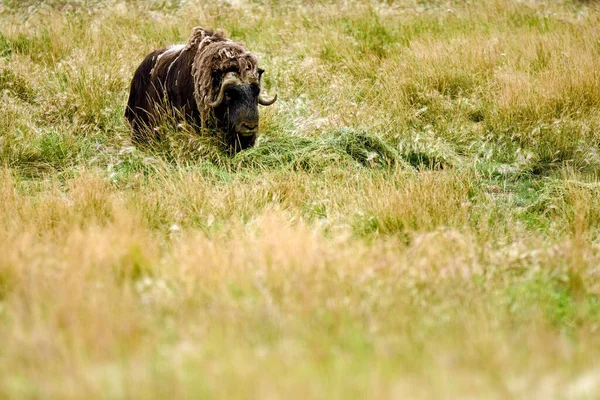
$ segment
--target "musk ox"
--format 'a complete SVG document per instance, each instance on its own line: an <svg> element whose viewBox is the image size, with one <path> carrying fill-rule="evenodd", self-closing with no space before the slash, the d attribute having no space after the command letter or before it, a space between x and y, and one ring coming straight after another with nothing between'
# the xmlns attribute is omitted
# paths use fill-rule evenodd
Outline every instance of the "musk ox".
<svg viewBox="0 0 600 400"><path fill-rule="evenodd" d="M269 106L277 100L277 94L270 100L261 95L261 77L264 71L258 67L257 57L242 44L229 40L219 31L215 32L196 27L187 43L156 50L147 55L135 72L131 85L130 94L125 115L131 127L133 141L138 144L144 144L157 138L157 127L166 115L188 122L204 131L208 129L219 132L233 151L237 151L253 146L257 136L259 119L258 104Z"/></svg>

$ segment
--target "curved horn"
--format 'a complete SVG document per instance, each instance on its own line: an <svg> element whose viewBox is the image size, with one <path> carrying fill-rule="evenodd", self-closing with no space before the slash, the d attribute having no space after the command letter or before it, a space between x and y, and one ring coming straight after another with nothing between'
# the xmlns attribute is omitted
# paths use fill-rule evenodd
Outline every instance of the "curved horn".
<svg viewBox="0 0 600 400"><path fill-rule="evenodd" d="M275 94L275 96L271 99L265 99L264 97L260 96L258 98L258 103L264 106L269 106L273 104L277 99L277 94Z"/></svg>
<svg viewBox="0 0 600 400"><path fill-rule="evenodd" d="M238 79L234 77L231 77L224 79L222 84L221 85L218 95L215 101L211 103L207 104L212 108L215 108L219 106L222 102L224 98L226 88L235 85L239 83Z"/></svg>

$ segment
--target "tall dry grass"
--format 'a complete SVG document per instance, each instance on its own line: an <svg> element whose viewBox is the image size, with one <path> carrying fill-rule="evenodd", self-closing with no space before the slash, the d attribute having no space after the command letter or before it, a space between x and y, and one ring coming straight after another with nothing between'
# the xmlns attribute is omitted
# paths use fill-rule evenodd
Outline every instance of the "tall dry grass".
<svg viewBox="0 0 600 400"><path fill-rule="evenodd" d="M600 325L598 225L600 221L598 135L600 98L598 8L593 2L488 0L483 2L409 1L275 2L89 1L51 0L43 2L6 1L0 4L0 338L0 397L15 398L458 398L595 398L600 390L597 331ZM266 90L281 97L276 106L261 110L261 137L257 147L232 157L208 138L192 136L188 130L167 128L170 139L152 149L133 149L122 114L133 70L150 49L185 40L195 25L221 27L257 53L266 72Z"/></svg>

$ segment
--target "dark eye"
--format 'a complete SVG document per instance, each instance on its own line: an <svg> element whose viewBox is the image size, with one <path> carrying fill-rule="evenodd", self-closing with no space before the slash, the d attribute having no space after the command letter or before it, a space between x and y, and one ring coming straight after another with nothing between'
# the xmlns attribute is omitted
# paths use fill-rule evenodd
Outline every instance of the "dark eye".
<svg viewBox="0 0 600 400"><path fill-rule="evenodd" d="M225 101L228 102L229 102L236 99L237 95L236 91L232 89L228 89L230 90L226 90L225 95Z"/></svg>

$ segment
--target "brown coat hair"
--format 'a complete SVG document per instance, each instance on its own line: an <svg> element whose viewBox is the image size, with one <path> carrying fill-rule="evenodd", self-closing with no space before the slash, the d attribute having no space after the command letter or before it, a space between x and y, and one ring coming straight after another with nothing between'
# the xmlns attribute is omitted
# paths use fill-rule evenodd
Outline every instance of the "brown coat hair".
<svg viewBox="0 0 600 400"><path fill-rule="evenodd" d="M132 82L128 105L125 115L131 124L134 141L145 142L149 133L153 136L152 129L147 129L143 133L144 127L151 128L159 120L160 110L167 106L186 118L195 122L203 128L213 126L215 119L215 103L224 79L234 79L237 85L256 84L260 85L260 76L262 71L258 68L258 59L241 43L235 42L225 37L222 31L213 31L196 26L186 44L161 49L149 54L137 69ZM259 97L259 104L270 105L261 102Z"/></svg>

